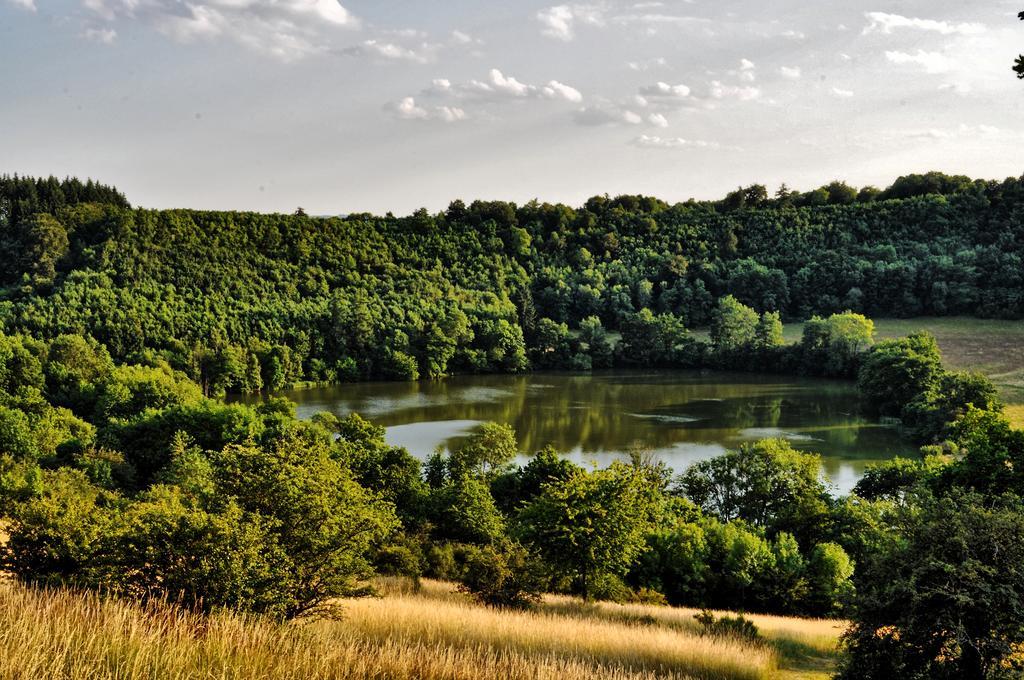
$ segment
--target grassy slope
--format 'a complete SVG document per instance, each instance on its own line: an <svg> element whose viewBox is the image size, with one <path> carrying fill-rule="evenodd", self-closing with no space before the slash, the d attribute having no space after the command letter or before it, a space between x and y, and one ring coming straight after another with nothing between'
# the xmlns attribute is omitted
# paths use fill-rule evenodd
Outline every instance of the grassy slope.
<svg viewBox="0 0 1024 680"><path fill-rule="evenodd" d="M1007 407L1006 412L1018 427L1024 427L1024 321L1011 321L953 317L933 318L924 317L908 319L874 319L878 339L901 337L920 330L928 331L935 336L942 352L945 364L952 369L978 371L987 375L996 384ZM786 325L785 332L787 340L798 340L802 331L802 324Z"/></svg>
<svg viewBox="0 0 1024 680"><path fill-rule="evenodd" d="M85 678L130 680L197 677L277 679L321 678L360 680L367 678L438 680L529 678L620 680L704 678L720 680L822 678L834 660L837 622L753 616L767 642L762 645L698 635L690 610L643 606L589 605L567 598L549 598L534 612L500 612L477 606L445 584L429 581L417 592L393 582L383 584L383 598L344 601L342 619L281 626L255 619L226 615L199 617L164 607L142 607L64 591L40 592L9 584L0 587L0 677L16 679Z"/></svg>
<svg viewBox="0 0 1024 680"><path fill-rule="evenodd" d="M920 317L907 319L874 319L877 339L887 339L905 336L916 331L927 331L936 337L946 364L950 369L979 371L987 375L996 384L1007 407L1006 412L1019 427L1024 427L1024 321L1012 321L981 319L966 317ZM784 336L787 342L796 342L801 338L803 323L789 323L784 326ZM694 332L695 336L707 339L706 328Z"/></svg>

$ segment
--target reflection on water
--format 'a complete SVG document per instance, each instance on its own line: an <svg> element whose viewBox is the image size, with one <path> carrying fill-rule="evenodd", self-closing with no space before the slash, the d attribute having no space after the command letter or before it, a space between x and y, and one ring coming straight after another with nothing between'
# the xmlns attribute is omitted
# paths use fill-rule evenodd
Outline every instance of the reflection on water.
<svg viewBox="0 0 1024 680"><path fill-rule="evenodd" d="M851 383L772 376L688 371L617 371L581 375L548 373L517 376L461 376L439 381L411 383L359 383L283 393L298 404L298 415L307 418L323 410L343 416L355 411L386 427L388 440L425 459L438 445L453 447L483 421L498 421L515 427L523 454L531 454L549 443L578 463L606 465L632 447L646 447L677 470L746 442L769 437L784 437L797 448L822 454L826 473L842 493L853 487L868 462L915 452L894 430L860 415L856 390Z"/></svg>

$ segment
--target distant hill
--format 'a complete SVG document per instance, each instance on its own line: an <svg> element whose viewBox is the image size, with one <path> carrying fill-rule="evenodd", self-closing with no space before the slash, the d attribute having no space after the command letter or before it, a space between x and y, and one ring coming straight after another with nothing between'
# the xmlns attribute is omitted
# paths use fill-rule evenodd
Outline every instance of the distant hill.
<svg viewBox="0 0 1024 680"><path fill-rule="evenodd" d="M140 358L156 352L214 391L279 386L293 382L380 377L401 379L458 372L523 370L561 336L560 323L573 330L590 316L614 332L640 310L673 315L688 327L704 326L717 299L729 293L758 311L778 311L786 320L850 310L881 317L968 315L1016 319L1024 317L1024 178L995 182L932 173L902 177L887 189L855 188L837 182L803 194L783 189L771 197L763 186L742 187L720 201L671 204L646 196L593 197L579 208L547 203L453 202L443 214L420 211L405 217L352 214L342 219L258 213L134 209L117 189L90 181L0 177L0 319L6 332L49 338L65 333L88 334L107 345L116 358Z"/></svg>

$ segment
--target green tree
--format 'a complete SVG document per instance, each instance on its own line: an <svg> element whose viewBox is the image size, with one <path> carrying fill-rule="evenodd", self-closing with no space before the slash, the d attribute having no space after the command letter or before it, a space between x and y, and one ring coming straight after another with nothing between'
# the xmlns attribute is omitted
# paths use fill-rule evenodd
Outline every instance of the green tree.
<svg viewBox="0 0 1024 680"><path fill-rule="evenodd" d="M981 496L957 493L945 498L924 501L921 508L906 513L902 540L870 562L862 576L852 626L845 637L848 653L839 676L844 679L872 680L885 678L978 680L1019 677L1023 669L1018 652L1024 640L1024 517L1017 499L987 504Z"/></svg>
<svg viewBox="0 0 1024 680"><path fill-rule="evenodd" d="M782 346L784 344L783 327L780 316L778 312L766 312L761 314L755 329L753 345L756 349L762 350L768 350Z"/></svg>
<svg viewBox="0 0 1024 680"><path fill-rule="evenodd" d="M874 410L884 415L901 416L904 407L920 395L935 390L942 375L941 357L935 338L926 333L915 333L905 338L885 341L876 345L867 353L858 375L858 386L866 403Z"/></svg>
<svg viewBox="0 0 1024 680"><path fill-rule="evenodd" d="M590 472L578 470L565 480L549 483L540 494L519 513L516 519L516 532L526 544L536 549L545 560L562 574L571 578L577 590L585 599L589 599L596 579L603 575L622 576L645 547L645 535L660 499L642 470L615 461L609 468Z"/></svg>
<svg viewBox="0 0 1024 680"><path fill-rule="evenodd" d="M744 305L731 295L727 295L719 300L716 308L712 315L710 334L712 342L717 351L734 351L750 345L754 341L759 318L756 312L751 308Z"/></svg>
<svg viewBox="0 0 1024 680"><path fill-rule="evenodd" d="M772 535L785 531L794 535L804 545L812 545L828 512L828 493L821 480L820 456L796 451L785 440L773 439L744 445L738 450L693 465L677 478L677 491L706 511L725 521L740 519L765 529Z"/></svg>

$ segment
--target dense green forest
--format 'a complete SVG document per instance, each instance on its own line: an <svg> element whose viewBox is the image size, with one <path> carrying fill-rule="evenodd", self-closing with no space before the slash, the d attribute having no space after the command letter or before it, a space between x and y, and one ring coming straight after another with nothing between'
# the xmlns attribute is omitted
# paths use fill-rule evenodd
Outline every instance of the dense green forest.
<svg viewBox="0 0 1024 680"><path fill-rule="evenodd" d="M803 195L744 188L719 202L670 205L642 197L594 198L582 209L537 204L455 203L442 215L335 218L131 209L118 191L90 182L3 178L4 335L0 336L0 512L9 539L0 550L1 566L26 583L83 587L134 598L168 597L204 611L227 608L283 619L324 611L338 597L366 593L366 578L375 573L450 579L492 607L529 607L543 591L594 598L851 618L843 678L1019 678L1024 631L1024 433L1010 427L986 378L945 370L935 339L923 333L877 343L866 315L971 312L1015 318L1022 313L1020 180L986 183L935 174L902 178L884 192L833 185ZM225 403L211 396L308 380L433 377L456 371L520 371L532 367L587 369L614 365L704 366L787 371L855 378L867 405L899 420L925 445L918 460L898 459L872 467L850 496L836 497L822 481L820 460L777 439L754 443L676 473L639 452L604 469L584 469L546 448L516 467L517 437L506 425L487 424L463 445L422 462L385 442L383 429L355 415L298 420L290 403L273 397L258 406ZM782 321L810 317L797 344L782 343ZM691 337L688 327L710 326L708 343Z"/></svg>
<svg viewBox="0 0 1024 680"><path fill-rule="evenodd" d="M88 181L4 177L0 182L0 282L4 285L0 311L4 330L46 340L68 333L91 337L107 347L114 359L145 363L161 357L199 383L208 394L276 388L305 381L426 378L459 372L513 372L535 367L585 369L628 364L690 366L751 362L748 352L722 353L689 337L686 329L708 326L726 295L758 314L798 320L850 311L878 317L964 314L1016 319L1024 316L1024 179L989 182L931 173L903 177L884 190L856 189L838 181L805 194L781 188L773 197L760 185L737 190L720 201L671 204L643 196L595 197L579 208L542 203L454 202L441 214L421 210L407 217L356 214L336 218L246 213L132 209L117 190ZM760 340L745 332L729 335L730 350L770 340L772 318L766 320ZM781 357L775 367L815 373L800 357Z"/></svg>

